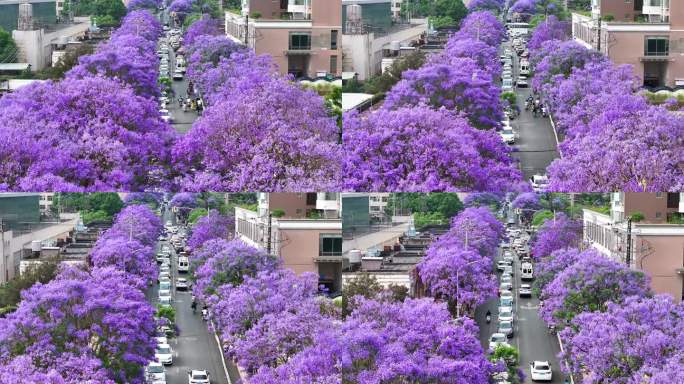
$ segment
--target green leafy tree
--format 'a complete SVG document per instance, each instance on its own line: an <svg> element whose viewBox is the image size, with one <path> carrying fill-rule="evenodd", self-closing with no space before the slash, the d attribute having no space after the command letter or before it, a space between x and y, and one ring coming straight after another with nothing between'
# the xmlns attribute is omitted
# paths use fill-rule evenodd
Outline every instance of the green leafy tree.
<svg viewBox="0 0 684 384"><path fill-rule="evenodd" d="M34 265L30 267L20 275L0 286L0 316L2 316L3 308L5 313L13 311L21 300L21 292L29 288L38 282L42 283L46 283L52 280L56 276L59 264L59 258L45 260L41 263Z"/></svg>
<svg viewBox="0 0 684 384"><path fill-rule="evenodd" d="M15 43L10 33L6 31L0 26L0 63L15 62L16 60L16 54L17 48Z"/></svg>
<svg viewBox="0 0 684 384"><path fill-rule="evenodd" d="M91 54L94 50L93 45L83 43L77 46L75 49L67 51L53 66L42 70L37 73L36 76L41 79L47 79L58 80L64 78L65 73L72 69L78 63L80 56Z"/></svg>
<svg viewBox="0 0 684 384"><path fill-rule="evenodd" d="M372 77L363 84L363 89L366 93L375 94L383 94L389 91L395 84L401 80L403 72L407 70L420 68L425 62L426 57L424 52L417 51L394 61L388 69L380 75ZM344 92L351 92L347 88ZM349 87L355 86L354 84L346 86Z"/></svg>
<svg viewBox="0 0 684 384"><path fill-rule="evenodd" d="M202 217L206 216L209 212L204 208L194 208L190 213L188 217L188 222L192 224L193 224Z"/></svg>
<svg viewBox="0 0 684 384"><path fill-rule="evenodd" d="M383 289L375 277L367 273L362 273L345 284L342 290L342 313L345 317L352 312L355 306L354 299L355 296L362 296L369 299L377 296Z"/></svg>
<svg viewBox="0 0 684 384"><path fill-rule="evenodd" d="M386 209L386 213L391 216L395 207L401 209L407 209L414 213L421 212L425 213L432 212L440 212L444 219L449 219L463 210L463 204L455 193L441 193L435 192L433 193L396 193L390 198Z"/></svg>
<svg viewBox="0 0 684 384"><path fill-rule="evenodd" d="M171 324L175 324L175 320L176 312L175 308L167 306L159 305L157 305L157 308L156 317L160 318L164 318L168 319Z"/></svg>
<svg viewBox="0 0 684 384"><path fill-rule="evenodd" d="M440 212L417 212L413 214L414 222L416 228L421 228L427 225L434 224L445 224L448 222L444 215Z"/></svg>
<svg viewBox="0 0 684 384"><path fill-rule="evenodd" d="M519 351L513 346L499 344L489 357L489 360L494 363L501 361L504 363L507 368L508 382L515 384L521 383L521 379L518 374L519 366Z"/></svg>
<svg viewBox="0 0 684 384"><path fill-rule="evenodd" d="M98 192L96 193L60 193L55 195L55 200L53 206L60 208L66 212L81 212L82 218L86 224L93 221L111 221L116 214L123 208L124 204L117 193L109 192Z"/></svg>
<svg viewBox="0 0 684 384"><path fill-rule="evenodd" d="M548 210L541 210L534 213L531 223L531 225L536 227L540 226L548 219L552 219L554 215L552 211Z"/></svg>

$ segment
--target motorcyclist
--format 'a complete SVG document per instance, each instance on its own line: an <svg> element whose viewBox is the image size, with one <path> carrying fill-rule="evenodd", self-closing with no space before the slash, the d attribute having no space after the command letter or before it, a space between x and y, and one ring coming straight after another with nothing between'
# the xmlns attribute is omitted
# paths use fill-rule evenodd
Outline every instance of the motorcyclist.
<svg viewBox="0 0 684 384"><path fill-rule="evenodd" d="M486 318L486 322L489 323L490 323L491 319L491 312L489 309L486 313L485 318Z"/></svg>

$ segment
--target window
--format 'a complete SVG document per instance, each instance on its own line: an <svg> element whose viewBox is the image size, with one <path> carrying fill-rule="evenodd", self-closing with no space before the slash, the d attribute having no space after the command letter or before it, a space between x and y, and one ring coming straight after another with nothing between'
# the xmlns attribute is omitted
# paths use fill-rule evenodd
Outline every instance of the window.
<svg viewBox="0 0 684 384"><path fill-rule="evenodd" d="M662 212L656 212L655 215L656 218L661 218L662 214Z"/></svg>
<svg viewBox="0 0 684 384"><path fill-rule="evenodd" d="M370 209L372 212L378 212L380 211L380 207L378 206L371 206Z"/></svg>
<svg viewBox="0 0 684 384"><path fill-rule="evenodd" d="M666 36L647 36L645 39L645 56L667 56L669 53L669 38Z"/></svg>
<svg viewBox="0 0 684 384"><path fill-rule="evenodd" d="M289 50L311 50L311 34L308 32L290 32L289 46Z"/></svg>
<svg viewBox="0 0 684 384"><path fill-rule="evenodd" d="M388 197L384 196L382 198L382 202L387 202L388 201Z"/></svg>
<svg viewBox="0 0 684 384"><path fill-rule="evenodd" d="M336 74L337 72L337 55L333 55L331 56L330 57L330 73L332 74Z"/></svg>
<svg viewBox="0 0 684 384"><path fill-rule="evenodd" d="M306 205L316 205L317 197L317 193L307 193L306 196Z"/></svg>
<svg viewBox="0 0 684 384"><path fill-rule="evenodd" d="M655 193L656 197L657 198L661 198L663 197L663 193L661 192L657 192Z"/></svg>
<svg viewBox="0 0 684 384"><path fill-rule="evenodd" d="M335 50L337 49L338 35L338 31L336 30L331 30L331 40L330 49Z"/></svg>
<svg viewBox="0 0 684 384"><path fill-rule="evenodd" d="M319 256L342 256L342 238L341 234L320 234Z"/></svg>

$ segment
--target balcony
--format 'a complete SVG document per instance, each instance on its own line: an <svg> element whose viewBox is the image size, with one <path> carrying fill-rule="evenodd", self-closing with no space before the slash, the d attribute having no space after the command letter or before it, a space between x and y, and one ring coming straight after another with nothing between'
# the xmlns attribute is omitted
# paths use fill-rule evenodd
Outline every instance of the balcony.
<svg viewBox="0 0 684 384"><path fill-rule="evenodd" d="M334 210L336 211L340 209L338 197L338 193L317 193L316 208L318 210Z"/></svg>
<svg viewBox="0 0 684 384"><path fill-rule="evenodd" d="M288 13L302 15L306 18L306 16L311 14L311 0L289 0L287 10Z"/></svg>

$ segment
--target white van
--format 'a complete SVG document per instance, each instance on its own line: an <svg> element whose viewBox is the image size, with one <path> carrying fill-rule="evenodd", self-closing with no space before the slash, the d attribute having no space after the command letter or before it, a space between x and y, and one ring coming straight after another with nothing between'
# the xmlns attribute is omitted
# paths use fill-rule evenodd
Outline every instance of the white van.
<svg viewBox="0 0 684 384"><path fill-rule="evenodd" d="M188 272L189 270L189 259L186 257L179 257L178 262L178 272Z"/></svg>
<svg viewBox="0 0 684 384"><path fill-rule="evenodd" d="M524 280L532 280L533 278L533 267L532 263L528 262L526 262L521 264L521 279Z"/></svg>
<svg viewBox="0 0 684 384"><path fill-rule="evenodd" d="M528 61L521 61L520 64L520 69L519 74L522 75L528 76L530 73L530 66Z"/></svg>

